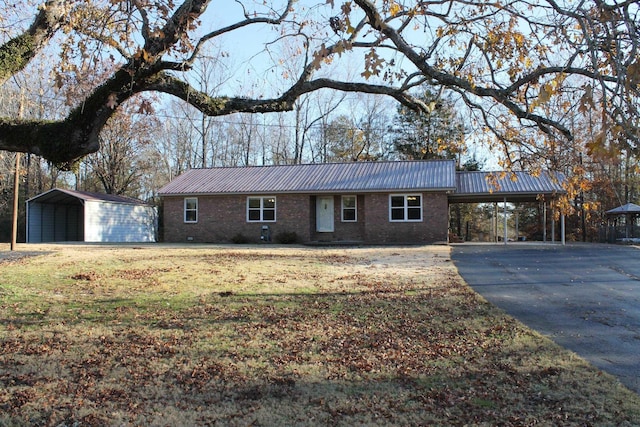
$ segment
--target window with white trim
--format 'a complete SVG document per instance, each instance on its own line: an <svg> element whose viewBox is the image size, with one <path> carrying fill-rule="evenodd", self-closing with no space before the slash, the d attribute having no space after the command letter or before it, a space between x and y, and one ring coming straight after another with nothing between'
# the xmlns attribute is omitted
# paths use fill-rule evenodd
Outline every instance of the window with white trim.
<svg viewBox="0 0 640 427"><path fill-rule="evenodd" d="M276 198L272 196L266 196L264 197L247 197L247 222L276 222Z"/></svg>
<svg viewBox="0 0 640 427"><path fill-rule="evenodd" d="M198 198L184 198L184 223L196 223L198 220Z"/></svg>
<svg viewBox="0 0 640 427"><path fill-rule="evenodd" d="M342 196L342 205L341 209L342 213L342 222L357 222L357 196L352 196Z"/></svg>
<svg viewBox="0 0 640 427"><path fill-rule="evenodd" d="M419 194L407 194L405 195L390 195L389 200L389 217L391 222L417 222L422 221L422 196Z"/></svg>

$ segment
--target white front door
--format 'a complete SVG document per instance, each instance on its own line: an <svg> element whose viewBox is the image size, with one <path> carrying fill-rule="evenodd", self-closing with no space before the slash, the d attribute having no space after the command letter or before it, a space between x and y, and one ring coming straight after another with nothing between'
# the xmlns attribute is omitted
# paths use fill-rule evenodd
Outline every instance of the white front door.
<svg viewBox="0 0 640 427"><path fill-rule="evenodd" d="M334 232L334 200L333 196L320 196L316 198L316 232Z"/></svg>

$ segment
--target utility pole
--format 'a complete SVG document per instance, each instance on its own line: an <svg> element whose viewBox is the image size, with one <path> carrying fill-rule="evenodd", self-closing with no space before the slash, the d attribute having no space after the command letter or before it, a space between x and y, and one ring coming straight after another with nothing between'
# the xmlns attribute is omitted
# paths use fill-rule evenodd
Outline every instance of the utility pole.
<svg viewBox="0 0 640 427"><path fill-rule="evenodd" d="M12 228L12 235L10 249L12 251L16 250L17 242L18 213L19 199L20 166L21 156L21 152L16 152L15 167L14 184L13 205ZM20 119L23 117L24 100L24 90L22 90L20 100L18 115Z"/></svg>
<svg viewBox="0 0 640 427"><path fill-rule="evenodd" d="M12 229L12 237L11 241L10 250L12 251L16 250L17 234L18 217L19 193L19 189L20 163L21 153L17 152L16 154L15 167L14 183L13 206Z"/></svg>

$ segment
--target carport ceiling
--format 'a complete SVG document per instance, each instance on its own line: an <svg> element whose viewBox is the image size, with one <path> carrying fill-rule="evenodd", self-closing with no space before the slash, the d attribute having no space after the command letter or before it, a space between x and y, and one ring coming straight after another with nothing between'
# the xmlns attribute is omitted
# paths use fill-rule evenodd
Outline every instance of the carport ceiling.
<svg viewBox="0 0 640 427"><path fill-rule="evenodd" d="M503 193L485 193L462 195L449 195L449 202L453 204L460 203L491 203L493 202L502 203L503 201L517 203L536 202L542 199L546 200L550 200L557 197L559 193Z"/></svg>

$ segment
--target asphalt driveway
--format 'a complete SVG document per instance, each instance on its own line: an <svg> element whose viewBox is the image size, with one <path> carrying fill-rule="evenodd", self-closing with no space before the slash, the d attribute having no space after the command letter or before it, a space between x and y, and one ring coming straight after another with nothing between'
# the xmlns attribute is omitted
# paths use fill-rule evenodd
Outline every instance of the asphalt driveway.
<svg viewBox="0 0 640 427"><path fill-rule="evenodd" d="M452 258L465 281L489 301L532 328L549 337L562 346L573 351L599 368L616 376L629 388L640 393L640 249L636 247L598 244L539 244L531 243L480 245L467 244L453 245Z"/></svg>

